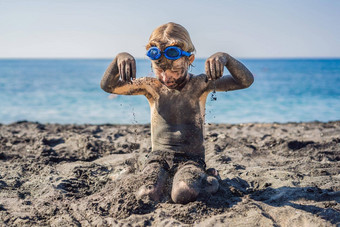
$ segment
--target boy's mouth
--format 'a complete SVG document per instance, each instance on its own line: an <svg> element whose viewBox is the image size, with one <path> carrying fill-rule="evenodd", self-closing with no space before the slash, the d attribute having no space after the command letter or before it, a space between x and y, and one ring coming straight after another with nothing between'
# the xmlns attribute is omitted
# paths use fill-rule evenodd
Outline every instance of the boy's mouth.
<svg viewBox="0 0 340 227"><path fill-rule="evenodd" d="M173 82L166 82L162 81L163 84L169 88L175 88L179 85L177 83Z"/></svg>
<svg viewBox="0 0 340 227"><path fill-rule="evenodd" d="M183 87L184 87L185 83L186 85L187 76L182 76L184 77L181 77L176 80L167 81L165 82L166 81L161 81L163 84L169 88L174 89L179 88L179 89Z"/></svg>
<svg viewBox="0 0 340 227"><path fill-rule="evenodd" d="M169 88L174 89L178 87L178 85L176 84L167 84L166 86Z"/></svg>

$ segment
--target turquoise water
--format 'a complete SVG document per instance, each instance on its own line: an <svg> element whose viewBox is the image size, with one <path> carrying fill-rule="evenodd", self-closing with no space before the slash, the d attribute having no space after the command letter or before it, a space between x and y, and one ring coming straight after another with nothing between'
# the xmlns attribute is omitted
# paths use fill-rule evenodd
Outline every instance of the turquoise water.
<svg viewBox="0 0 340 227"><path fill-rule="evenodd" d="M95 124L108 123L150 123L150 117L149 106L145 97L141 96L121 96L113 97L101 90L99 85L102 75L111 61L106 59L94 60L71 60L67 59L59 60L2 60L0 62L0 123L9 123L22 120L37 121L44 123L91 123ZM206 122L219 123L273 122L327 121L340 119L340 59L240 59L252 71L255 77L255 83L249 89L227 92L217 92L217 101L212 101L208 96ZM137 77L146 76L153 76L149 60L143 59L137 59ZM197 59L191 72L197 74L204 72L204 59Z"/></svg>

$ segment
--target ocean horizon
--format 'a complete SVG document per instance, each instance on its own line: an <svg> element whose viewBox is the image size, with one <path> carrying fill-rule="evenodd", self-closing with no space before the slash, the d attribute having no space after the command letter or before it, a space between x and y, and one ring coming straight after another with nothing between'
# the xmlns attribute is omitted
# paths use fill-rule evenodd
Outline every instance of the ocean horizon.
<svg viewBox="0 0 340 227"><path fill-rule="evenodd" d="M150 112L148 102L144 96L122 96L111 95L101 90L100 83L102 76L112 59L79 59L74 58L46 59L21 59L0 59L0 123L6 124L25 120L43 123L98 124L145 124L150 123ZM246 89L234 91L216 93L217 100L213 101L209 94L206 105L206 123L242 123L259 122L266 123L277 122L281 123L292 122L323 121L321 122L340 120L340 58L241 58L240 61L254 74L255 80L252 86ZM153 77L150 60L143 58L137 58L137 77L149 76ZM196 59L189 72L195 74L204 73L204 65L205 59ZM225 67L224 74L230 74Z"/></svg>

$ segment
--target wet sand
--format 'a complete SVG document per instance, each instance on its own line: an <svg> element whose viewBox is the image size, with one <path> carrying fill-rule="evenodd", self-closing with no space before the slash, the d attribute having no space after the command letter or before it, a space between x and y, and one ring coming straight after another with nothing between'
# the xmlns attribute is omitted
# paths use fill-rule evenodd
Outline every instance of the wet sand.
<svg viewBox="0 0 340 227"><path fill-rule="evenodd" d="M207 168L214 167L221 173L220 190L214 195L202 195L199 200L185 205L175 204L168 200L160 203L144 200L137 200L132 192L138 187L138 171L150 149L150 125L72 125L42 124L30 122L20 122L7 125L0 125L0 226L175 226L340 226L340 121L326 123L314 122L306 123L268 124L231 124L207 125L205 139Z"/></svg>

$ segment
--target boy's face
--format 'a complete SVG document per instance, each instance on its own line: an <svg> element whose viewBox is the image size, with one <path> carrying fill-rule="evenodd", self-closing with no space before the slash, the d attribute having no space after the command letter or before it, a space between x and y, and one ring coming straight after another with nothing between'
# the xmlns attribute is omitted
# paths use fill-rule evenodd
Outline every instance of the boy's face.
<svg viewBox="0 0 340 227"><path fill-rule="evenodd" d="M156 61L152 61L152 66L155 74L158 80L166 86L171 89L175 89L181 87L185 82L188 78L188 70L189 64L193 62L194 58L194 55L190 55L189 60L186 58L182 57L176 60L170 60L166 59L162 56L160 60Z"/></svg>

